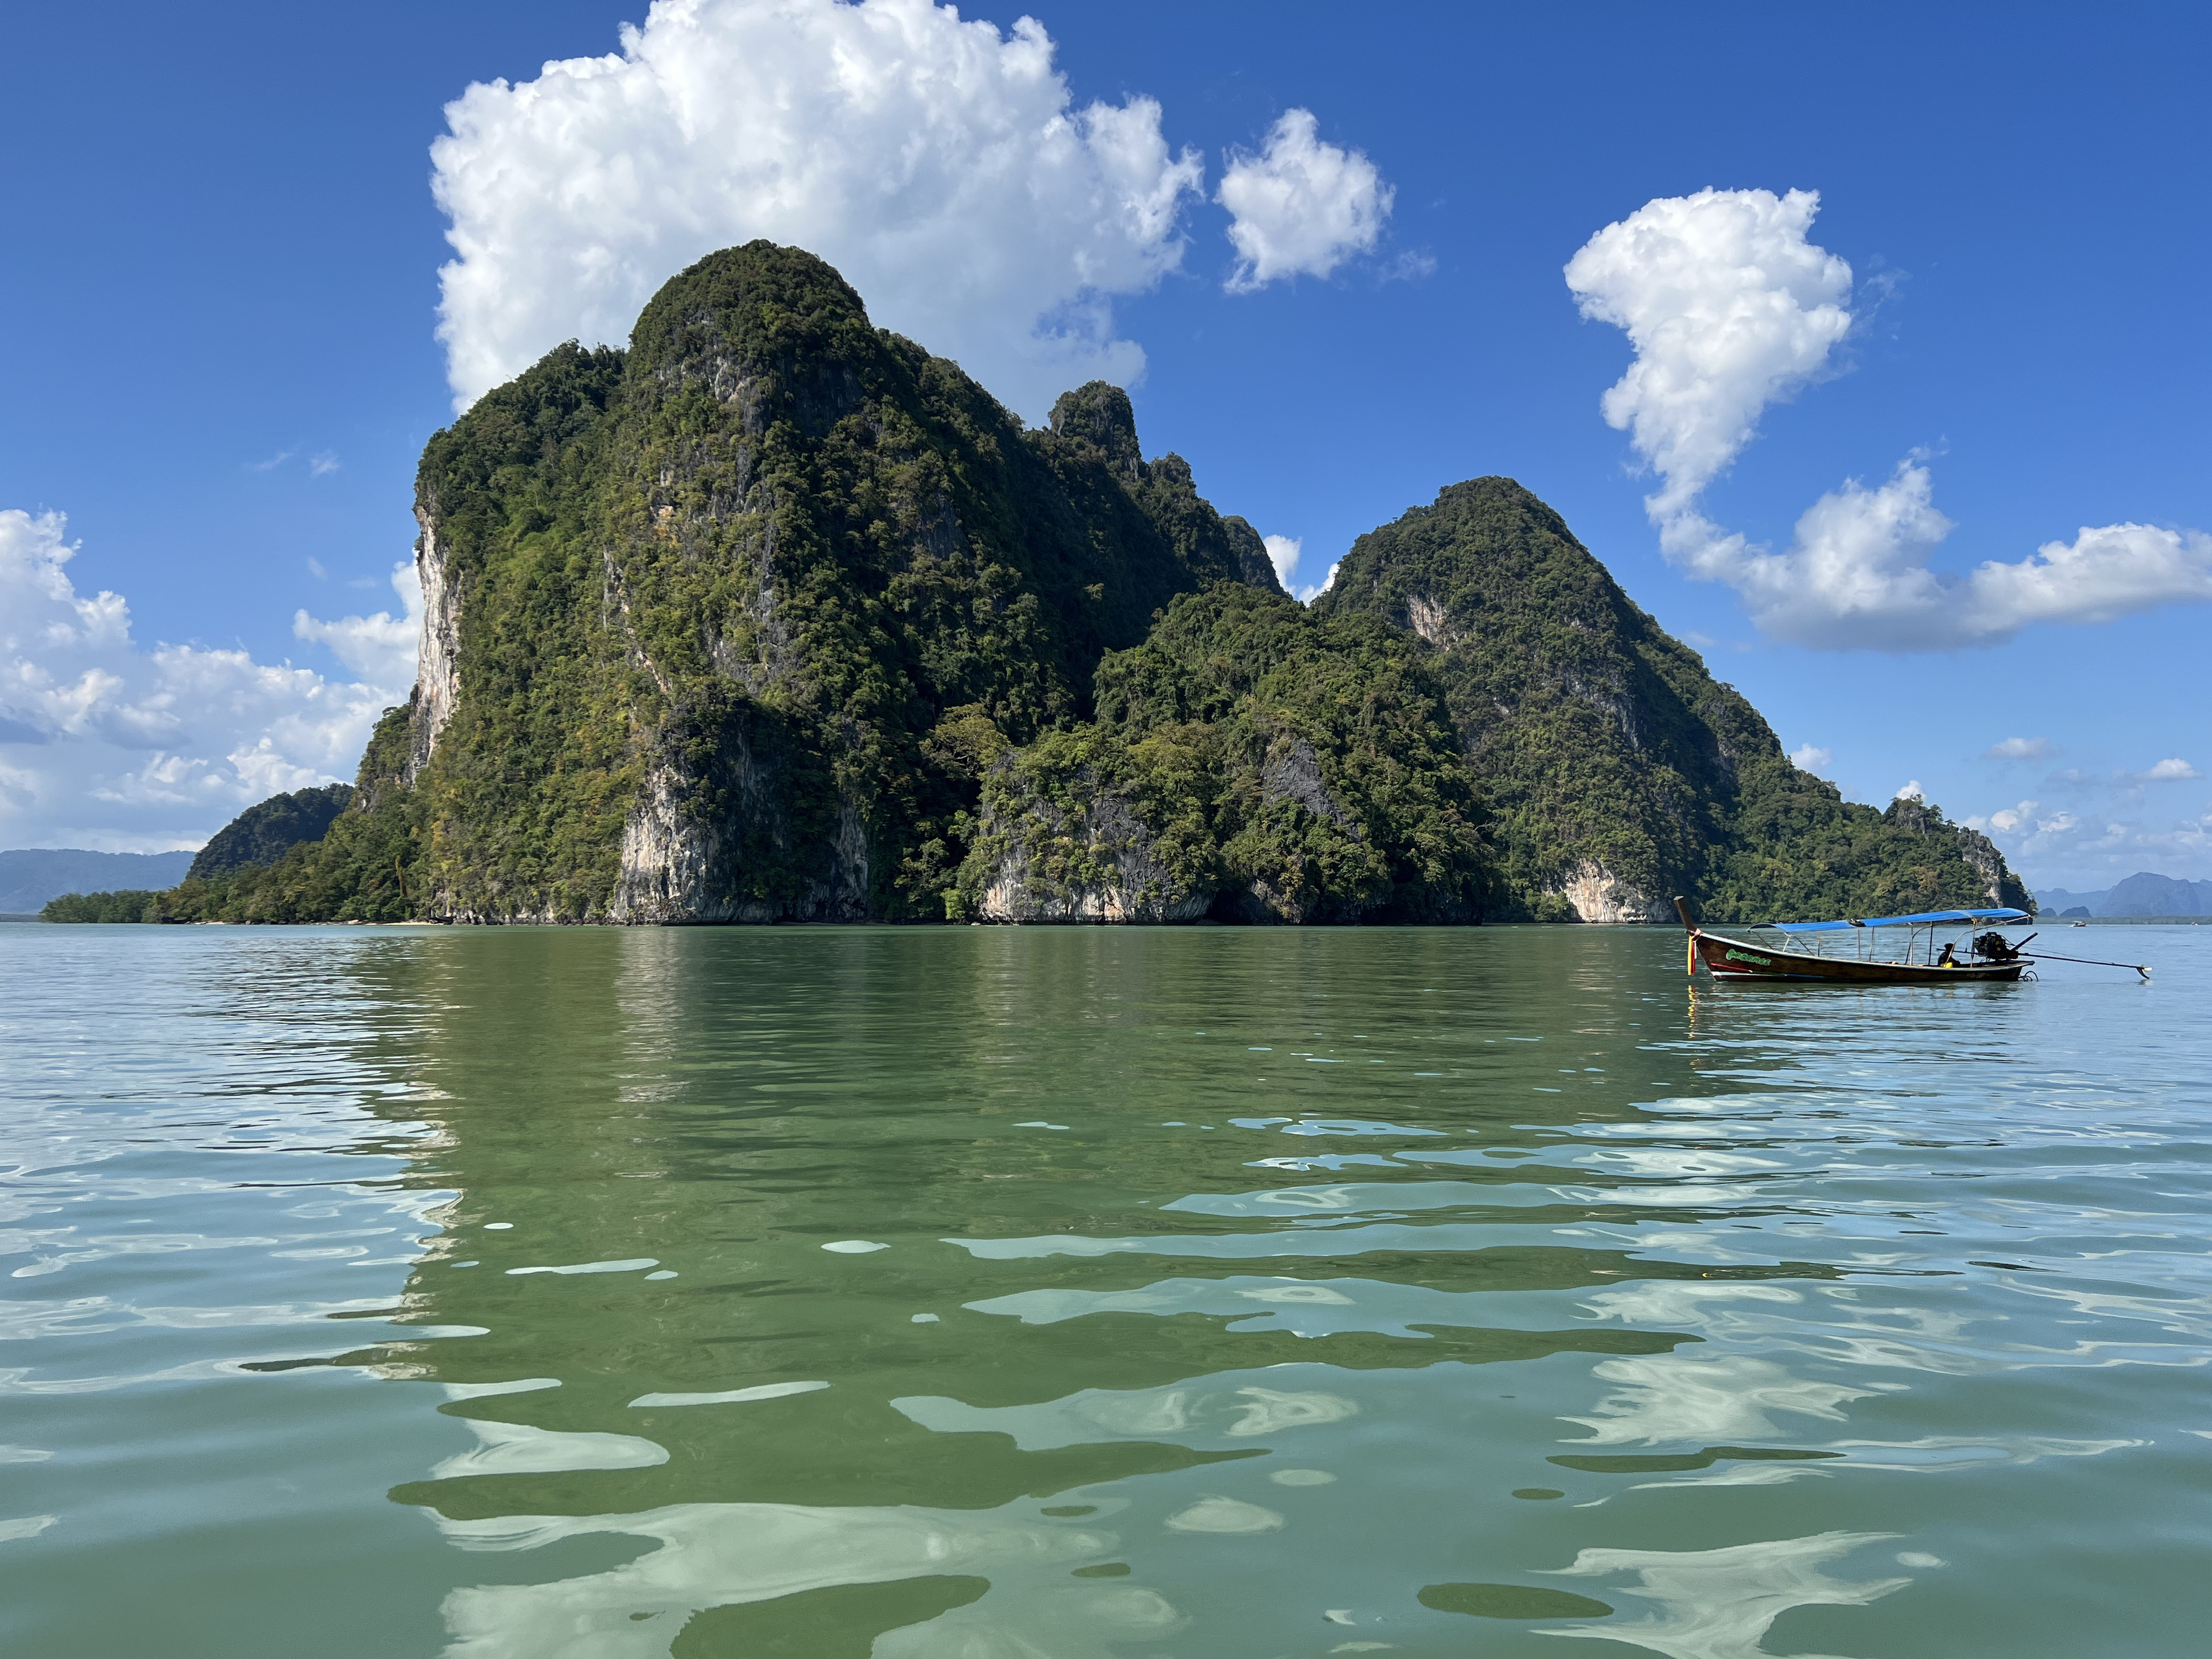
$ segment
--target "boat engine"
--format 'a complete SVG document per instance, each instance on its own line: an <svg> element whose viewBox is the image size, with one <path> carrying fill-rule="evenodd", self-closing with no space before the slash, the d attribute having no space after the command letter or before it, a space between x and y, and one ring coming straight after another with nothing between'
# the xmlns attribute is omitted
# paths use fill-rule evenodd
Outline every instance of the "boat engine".
<svg viewBox="0 0 2212 1659"><path fill-rule="evenodd" d="M2001 933L1993 930L1976 936L1973 940L1973 951L1975 954L1989 961L2004 963L2019 959L2020 952Z"/></svg>

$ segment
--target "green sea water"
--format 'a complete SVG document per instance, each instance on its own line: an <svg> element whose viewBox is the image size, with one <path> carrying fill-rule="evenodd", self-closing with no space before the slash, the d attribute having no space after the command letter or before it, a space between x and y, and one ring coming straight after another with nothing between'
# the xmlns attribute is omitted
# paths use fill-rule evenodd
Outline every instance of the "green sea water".
<svg viewBox="0 0 2212 1659"><path fill-rule="evenodd" d="M1564 1654L1563 1638L1677 1659L2201 1655L2212 1516L2212 937L2193 929L2094 929L2094 955L2154 962L2155 977L2054 966L2035 984L1857 990L1687 985L1680 934L1661 930L204 929L0 927L0 1650L14 1659L844 1659Z"/></svg>

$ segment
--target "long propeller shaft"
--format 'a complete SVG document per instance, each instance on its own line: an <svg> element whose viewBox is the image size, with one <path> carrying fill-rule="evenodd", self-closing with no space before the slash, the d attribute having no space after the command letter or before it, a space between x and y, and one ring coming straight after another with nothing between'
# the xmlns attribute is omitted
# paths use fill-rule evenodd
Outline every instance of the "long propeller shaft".
<svg viewBox="0 0 2212 1659"><path fill-rule="evenodd" d="M2147 981L2150 976L2150 968L2142 964L2134 964L2054 955L2048 953L2033 953L2027 956L2028 960L2056 960L2089 965L2108 966L2130 969L2139 973Z"/></svg>

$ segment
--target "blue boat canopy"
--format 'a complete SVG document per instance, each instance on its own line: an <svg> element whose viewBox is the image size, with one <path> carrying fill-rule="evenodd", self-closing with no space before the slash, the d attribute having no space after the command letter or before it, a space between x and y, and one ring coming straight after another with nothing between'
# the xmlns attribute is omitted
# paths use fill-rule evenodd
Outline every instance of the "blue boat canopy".
<svg viewBox="0 0 2212 1659"><path fill-rule="evenodd" d="M1863 927L1883 927L1900 926L1938 926L1948 923L1972 923L1986 921L2006 925L2030 919L2027 912L2009 908L1942 910L1892 917L1784 923L1761 922L1754 927L1791 934Z"/></svg>

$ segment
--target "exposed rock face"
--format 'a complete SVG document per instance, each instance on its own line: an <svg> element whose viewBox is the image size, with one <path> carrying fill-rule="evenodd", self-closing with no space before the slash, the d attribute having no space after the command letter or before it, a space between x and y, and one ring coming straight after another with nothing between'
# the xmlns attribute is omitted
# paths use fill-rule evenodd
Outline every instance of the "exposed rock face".
<svg viewBox="0 0 2212 1659"><path fill-rule="evenodd" d="M1418 635L1435 646L1446 647L1456 642L1459 635L1452 626L1443 607L1425 592L1407 595L1407 625Z"/></svg>
<svg viewBox="0 0 2212 1659"><path fill-rule="evenodd" d="M1356 838L1359 833L1350 813L1328 787L1322 773L1317 755L1311 743L1302 736L1286 735L1270 745L1268 757L1260 770L1261 803L1291 801L1315 816L1346 830Z"/></svg>
<svg viewBox="0 0 2212 1659"><path fill-rule="evenodd" d="M1037 801L1036 831L1006 851L991 866L976 908L981 920L1004 922L1181 922L1204 917L1215 898L1212 885L1195 884L1188 870L1178 870L1160 855L1157 835L1127 799L1109 791L1099 791L1073 814Z"/></svg>
<svg viewBox="0 0 2212 1659"><path fill-rule="evenodd" d="M851 921L868 919L868 842L857 803L837 798L828 823L795 822L776 761L759 759L741 729L726 734L725 751L697 773L663 759L649 772L623 829L620 869L609 920L623 923ZM763 866L803 869L813 866L800 879L769 885L746 878ZM802 838L813 841L817 856L811 861L794 857Z"/></svg>
<svg viewBox="0 0 2212 1659"><path fill-rule="evenodd" d="M423 500L415 512L422 533L415 560L424 605L406 780L410 783L428 763L459 700L460 600L459 584L450 577L438 540L434 500Z"/></svg>
<svg viewBox="0 0 2212 1659"><path fill-rule="evenodd" d="M1984 835L1962 826L1951 826L1963 859L1984 884L1984 895L1990 905L2021 908L2033 913L2035 908L2033 896L2008 867L1999 849Z"/></svg>
<svg viewBox="0 0 2212 1659"><path fill-rule="evenodd" d="M1667 922L1676 920L1670 900L1662 900L1625 883L1599 864L1585 860L1568 872L1558 890L1573 909L1574 918L1582 922L1607 924Z"/></svg>

